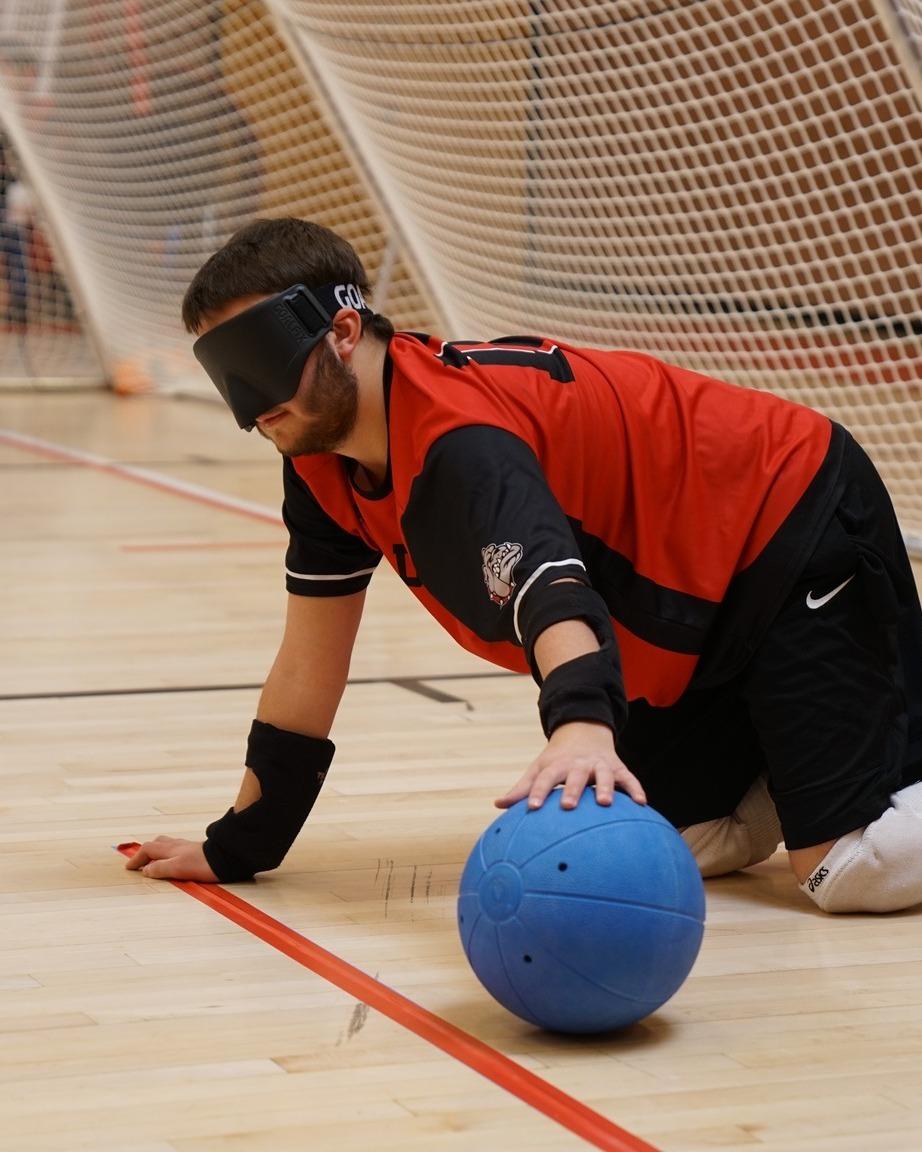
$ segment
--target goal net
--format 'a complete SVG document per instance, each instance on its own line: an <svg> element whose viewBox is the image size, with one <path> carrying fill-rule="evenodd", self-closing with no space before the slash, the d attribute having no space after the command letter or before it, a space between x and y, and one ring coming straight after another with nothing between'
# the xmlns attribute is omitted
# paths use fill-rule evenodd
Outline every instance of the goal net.
<svg viewBox="0 0 922 1152"><path fill-rule="evenodd" d="M355 0L334 6L322 0L159 0L10 0L0 30L32 49L32 70L0 68L0 107L28 161L60 249L110 371L170 386L196 379L175 316L190 274L234 226L256 213L306 215L345 232L383 284L386 309L400 326L431 327L458 338L536 331L600 345L638 348L746 386L769 388L839 418L858 435L885 474L909 538L922 533L922 0L669 0L645 5L629 0Z"/></svg>
<svg viewBox="0 0 922 1152"><path fill-rule="evenodd" d="M869 0L780 0L754 4L749 0L572 3L567 0L468 4L358 3L333 8L317 0L278 0L395 213L407 222L407 237L452 334L536 330L594 343L635 347L745 385L769 388L829 413L854 428L887 476L906 529L922 533L922 112L917 84L922 1L882 7Z"/></svg>
<svg viewBox="0 0 922 1152"><path fill-rule="evenodd" d="M33 197L49 221L59 273L66 275L80 316L103 362L103 374L117 389L129 392L153 387L190 389L213 395L193 357L179 320L180 298L195 271L235 228L256 215L298 215L335 227L357 247L398 323L412 327L429 323L427 305L406 270L399 249L263 5L246 0L4 0L0 8L0 125L18 149Z"/></svg>

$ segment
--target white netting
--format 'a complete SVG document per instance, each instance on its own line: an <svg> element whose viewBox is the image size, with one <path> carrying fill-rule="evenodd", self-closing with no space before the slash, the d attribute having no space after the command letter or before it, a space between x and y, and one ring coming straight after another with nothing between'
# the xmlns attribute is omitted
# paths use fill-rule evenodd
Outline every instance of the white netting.
<svg viewBox="0 0 922 1152"><path fill-rule="evenodd" d="M922 0L664 0L656 4L562 0L349 0L268 0L269 12L249 0L31 0L4 27L32 46L37 62L31 80L7 81L6 107L43 189L110 362L140 362L166 382L189 372L188 345L176 331L176 303L192 271L234 224L253 213L295 212L342 229L374 268L394 254L390 220L433 316L403 265L397 266L387 308L400 325L440 325L447 336L468 337L532 330L604 345L644 349L745 385L771 388L829 412L856 430L885 472L907 531L922 533L922 241L918 224L922 207Z"/></svg>
<svg viewBox="0 0 922 1152"><path fill-rule="evenodd" d="M356 2L335 8L318 0L272 0L296 30L398 217L454 334L472 335L528 328L590 342L648 350L743 384L772 388L841 418L858 432L888 477L907 528L922 531L922 293L919 286L922 261L922 117L912 78L871 0L825 3L815 0L572 3L565 0L460 4ZM903 0L892 13L917 34L922 3Z"/></svg>
<svg viewBox="0 0 922 1152"><path fill-rule="evenodd" d="M891 31L895 46L902 56L909 72L914 74L914 80L917 93L922 82L922 3L918 0L880 0L879 6L881 14Z"/></svg>
<svg viewBox="0 0 922 1152"><path fill-rule="evenodd" d="M3 0L10 6L0 18L0 116L26 158L37 198L54 220L58 249L103 350L107 374L116 386L130 391L152 384L208 388L179 323L179 303L193 272L236 226L255 215L299 214L335 227L358 247L373 278L386 258L389 308L402 325L425 324L426 308L387 240L381 221L262 5L243 0L215 3L175 0Z"/></svg>

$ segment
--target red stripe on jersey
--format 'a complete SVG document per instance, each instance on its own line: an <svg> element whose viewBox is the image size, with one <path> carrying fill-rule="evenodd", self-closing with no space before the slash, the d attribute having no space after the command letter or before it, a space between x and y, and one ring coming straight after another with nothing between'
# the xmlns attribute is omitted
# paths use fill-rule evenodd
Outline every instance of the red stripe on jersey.
<svg viewBox="0 0 922 1152"><path fill-rule="evenodd" d="M663 706L673 703L682 695L689 683L698 661L697 656L665 651L638 637L618 621L613 621L614 629L620 652L626 699L630 700L645 699L654 706Z"/></svg>

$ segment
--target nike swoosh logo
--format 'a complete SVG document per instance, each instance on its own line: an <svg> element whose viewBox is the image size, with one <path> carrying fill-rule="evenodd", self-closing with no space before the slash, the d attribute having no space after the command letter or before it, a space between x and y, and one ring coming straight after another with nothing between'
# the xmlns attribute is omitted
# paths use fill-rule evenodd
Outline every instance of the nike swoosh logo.
<svg viewBox="0 0 922 1152"><path fill-rule="evenodd" d="M854 577L854 573L842 583L826 594L820 597L814 597L812 591L807 593L806 602L806 606L810 609L814 610L820 608L831 600L849 584Z"/></svg>

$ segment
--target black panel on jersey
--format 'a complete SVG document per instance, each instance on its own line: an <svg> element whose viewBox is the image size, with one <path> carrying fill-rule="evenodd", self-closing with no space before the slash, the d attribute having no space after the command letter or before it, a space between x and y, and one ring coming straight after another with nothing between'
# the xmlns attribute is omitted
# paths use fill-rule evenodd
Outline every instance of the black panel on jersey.
<svg viewBox="0 0 922 1152"><path fill-rule="evenodd" d="M449 431L432 445L419 476L415 479L401 524L417 573L428 591L464 625L483 640L520 642L514 627L514 602L524 583L544 564L552 564L529 589L529 595L544 584L566 577L587 581L580 554L566 518L548 486L539 463L531 449L511 432L476 424ZM523 552L513 571L514 583L509 601L502 605L492 602L485 584L481 548L508 543L520 544Z"/></svg>
<svg viewBox="0 0 922 1152"><path fill-rule="evenodd" d="M694 655L701 653L704 638L712 623L719 605L712 601L665 587L637 573L629 559L611 548L602 540L586 532L577 520L571 518L570 523L588 568L593 586L602 596L614 617L641 639L672 652Z"/></svg>
<svg viewBox="0 0 922 1152"><path fill-rule="evenodd" d="M346 531L328 516L297 472L289 458L283 462L284 501L282 515L289 532L289 544L286 556L286 588L292 594L316 596L340 596L355 593L367 587L373 570L381 559L381 553L369 547L361 538Z"/></svg>

